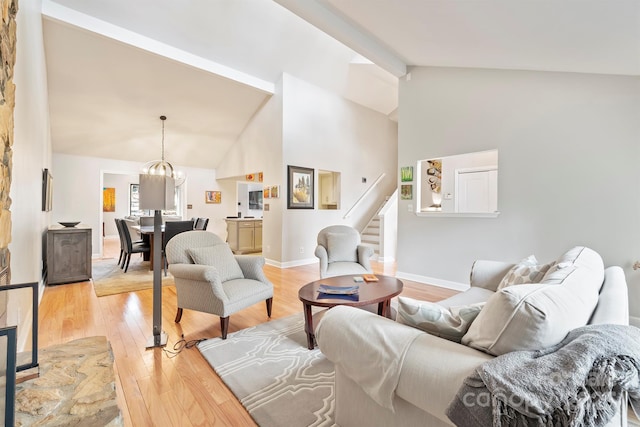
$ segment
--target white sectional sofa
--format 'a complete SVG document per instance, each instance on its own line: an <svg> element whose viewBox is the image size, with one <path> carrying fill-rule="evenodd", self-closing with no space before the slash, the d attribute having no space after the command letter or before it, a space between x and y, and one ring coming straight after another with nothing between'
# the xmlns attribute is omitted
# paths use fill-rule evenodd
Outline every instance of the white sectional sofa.
<svg viewBox="0 0 640 427"><path fill-rule="evenodd" d="M462 339L460 343L445 339L404 324L384 318L363 310L341 306L330 309L316 328L316 337L320 350L335 364L336 422L339 426L453 426L445 412L465 379L483 362L510 351L536 349L557 344L571 329L588 324L628 324L628 308L627 285L622 268L615 266L605 269L601 258L595 251L577 246L564 254L543 273L538 283L509 286L496 292L499 285L508 273L518 268L516 264L491 261L476 261L471 269L470 289L438 303L445 307L463 306L475 303L486 302ZM608 426L626 426L626 401ZM395 376L390 385L382 380ZM408 344L406 349L401 348L405 336ZM387 399L383 393L392 393Z"/></svg>

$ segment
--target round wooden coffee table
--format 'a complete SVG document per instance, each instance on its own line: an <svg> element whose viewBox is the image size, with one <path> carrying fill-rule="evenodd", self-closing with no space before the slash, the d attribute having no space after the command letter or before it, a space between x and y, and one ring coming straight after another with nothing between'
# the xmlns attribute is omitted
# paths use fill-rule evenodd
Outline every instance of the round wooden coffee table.
<svg viewBox="0 0 640 427"><path fill-rule="evenodd" d="M312 306L325 307L329 308L340 305L359 307L378 303L378 315L388 317L390 310L390 302L392 298L400 294L403 288L403 284L398 278L376 274L378 281L372 282L354 282L353 278L360 275L345 275L317 280L309 283L300 288L298 295L304 306L305 330L307 335L308 349L313 349L315 345L314 328L314 319L312 315ZM357 295L332 295L320 294L318 290L321 284L332 286L349 287L359 284L359 291Z"/></svg>

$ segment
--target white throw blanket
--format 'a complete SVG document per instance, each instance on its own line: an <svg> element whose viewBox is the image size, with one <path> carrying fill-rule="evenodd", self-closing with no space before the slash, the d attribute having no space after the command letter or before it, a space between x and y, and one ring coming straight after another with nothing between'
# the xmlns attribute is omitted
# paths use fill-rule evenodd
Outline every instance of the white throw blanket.
<svg viewBox="0 0 640 427"><path fill-rule="evenodd" d="M356 382L372 399L380 405L394 412L393 397L398 384L402 366L406 352L415 339L425 332L412 328L403 328L400 332L394 328L394 334L389 334L387 329L382 324L391 321L363 310L345 306L337 306L327 311L315 331L316 338L323 353L352 380ZM358 353L348 352L337 343L347 341L352 342L354 347L359 349ZM358 327L345 327L345 323Z"/></svg>

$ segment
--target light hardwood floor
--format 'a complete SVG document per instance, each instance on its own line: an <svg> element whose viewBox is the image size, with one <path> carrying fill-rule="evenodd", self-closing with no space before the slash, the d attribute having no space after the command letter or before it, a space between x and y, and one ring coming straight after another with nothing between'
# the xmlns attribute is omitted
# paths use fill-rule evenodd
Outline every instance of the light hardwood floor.
<svg viewBox="0 0 640 427"><path fill-rule="evenodd" d="M252 426L256 424L195 348L185 349L173 358L159 348L146 350L145 345L152 332L152 290L147 290L96 298L91 282L46 286L40 306L39 348L89 336L106 336L113 349L118 401L126 426ZM179 325L173 322L176 310L175 288L166 286L163 290L162 319L163 329L168 333L169 341L166 349L171 349L183 334L186 340L220 337L219 319L212 315L186 310ZM303 285L318 278L318 265L311 265L286 269L265 266L265 273L275 286L272 319L281 318L303 311L297 296L298 289ZM229 333L268 321L264 304L257 304L230 317ZM405 281L403 295L426 300L435 301L451 296L456 291ZM374 263L374 271L379 274L395 275L395 264ZM114 265L117 260L120 243L106 240L105 257L115 256Z"/></svg>

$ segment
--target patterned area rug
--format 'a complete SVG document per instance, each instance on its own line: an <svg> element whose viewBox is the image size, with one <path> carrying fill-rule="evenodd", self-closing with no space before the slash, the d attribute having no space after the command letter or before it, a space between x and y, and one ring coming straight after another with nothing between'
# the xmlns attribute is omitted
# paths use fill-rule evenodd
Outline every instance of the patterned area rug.
<svg viewBox="0 0 640 427"><path fill-rule="evenodd" d="M311 351L307 349L303 315L302 313L269 322L230 334L226 341L219 338L210 339L197 344L201 353L250 414L260 427L280 427L333 426L334 400L334 367L317 348Z"/></svg>
<svg viewBox="0 0 640 427"><path fill-rule="evenodd" d="M144 262L140 256L133 256L130 262L129 268L126 274L117 264L117 258L94 260L92 264L92 278L95 292L98 297L153 288L153 272L149 270L149 262ZM162 282L163 286L169 286L174 285L173 277L168 272L166 278L162 271Z"/></svg>

